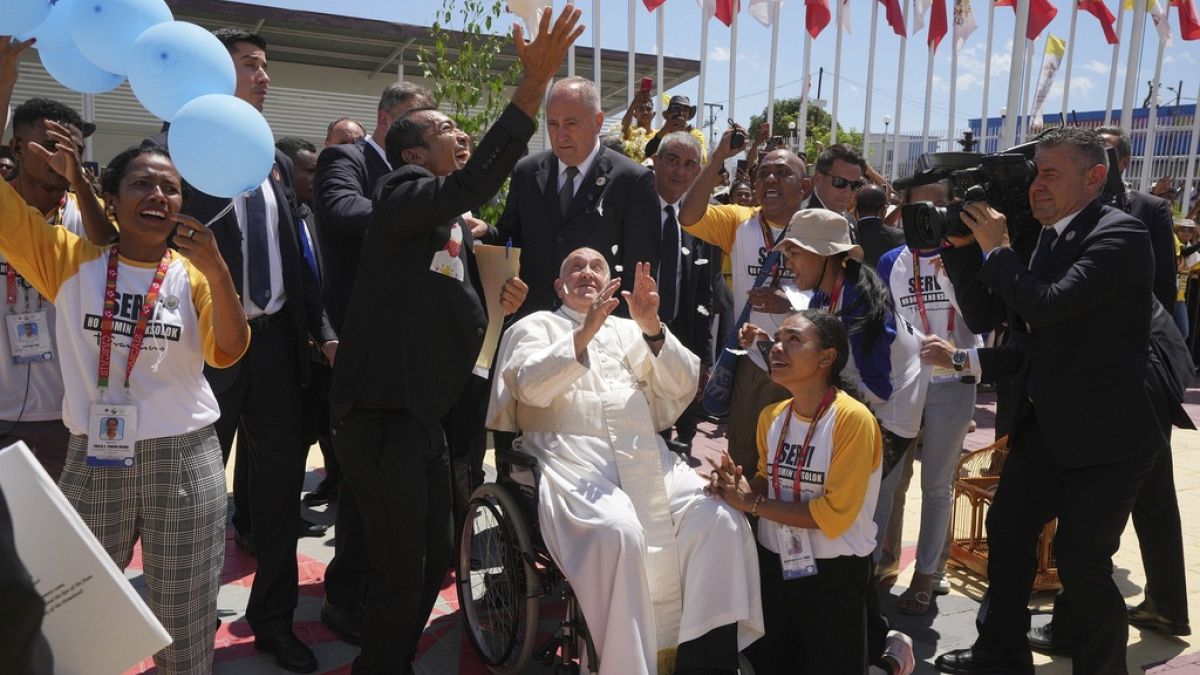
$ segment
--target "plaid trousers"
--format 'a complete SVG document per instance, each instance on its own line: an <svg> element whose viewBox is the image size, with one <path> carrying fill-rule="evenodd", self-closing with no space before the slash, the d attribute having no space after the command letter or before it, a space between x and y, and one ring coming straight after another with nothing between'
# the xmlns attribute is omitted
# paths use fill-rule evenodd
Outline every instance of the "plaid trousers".
<svg viewBox="0 0 1200 675"><path fill-rule="evenodd" d="M149 606L174 641L152 657L161 674L204 674L212 671L215 632L219 624L216 606L224 555L224 530L226 511L226 485L220 445L212 426L181 435L137 441L134 468L91 468L86 465L87 436L71 435L65 469L58 486L120 569L124 570L130 563L135 542L141 538L144 572Z"/></svg>

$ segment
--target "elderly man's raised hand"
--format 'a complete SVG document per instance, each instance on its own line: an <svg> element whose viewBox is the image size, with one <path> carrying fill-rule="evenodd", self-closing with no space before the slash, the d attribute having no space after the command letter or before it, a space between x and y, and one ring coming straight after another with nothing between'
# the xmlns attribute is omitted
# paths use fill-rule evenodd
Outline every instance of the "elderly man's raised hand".
<svg viewBox="0 0 1200 675"><path fill-rule="evenodd" d="M571 4L567 4L551 26L552 11L543 11L537 38L526 44L523 31L519 24L514 24L514 45L527 77L548 81L560 68L567 51L584 30L584 26L577 24L582 12Z"/></svg>
<svg viewBox="0 0 1200 675"><path fill-rule="evenodd" d="M631 319L635 321L644 334L655 335L660 332L659 309L660 299L657 289L657 283L650 274L651 268L650 263L640 262L635 264L634 288L632 292L623 290L622 294L628 305Z"/></svg>

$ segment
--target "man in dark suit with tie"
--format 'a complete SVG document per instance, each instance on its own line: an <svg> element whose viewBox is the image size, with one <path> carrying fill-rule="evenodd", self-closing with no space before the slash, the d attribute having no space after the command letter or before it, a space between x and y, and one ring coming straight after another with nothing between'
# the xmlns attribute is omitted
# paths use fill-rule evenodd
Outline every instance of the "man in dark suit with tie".
<svg viewBox="0 0 1200 675"><path fill-rule="evenodd" d="M1064 590L1071 600L1076 625L1072 647L1074 673L1092 675L1126 673L1125 652L1128 630L1124 601L1111 576L1113 555L1139 489L1165 439L1159 417L1166 411L1147 379L1152 303L1153 256L1147 230L1135 219L1099 202L1107 171L1103 142L1093 130L1055 129L1041 138L1034 160L1039 172L1028 190L1033 216L1042 226L1031 260L1011 249L1006 218L981 201L965 206L963 220L972 230L979 250L964 242L964 256L977 262L976 276L1006 307L1012 342L999 348L959 351L937 338L928 338L922 355L928 360L988 378L1016 374L1017 394L1010 448L988 516L990 599L981 617L979 638L971 648L939 655L936 666L949 673L1033 673L1026 633L1030 625L1027 604L1036 565L1035 541L1045 522L1057 516L1056 555Z"/></svg>
<svg viewBox="0 0 1200 675"><path fill-rule="evenodd" d="M620 272L623 289L632 290L635 262L649 262L656 270L660 251L659 206L652 173L623 155L601 145L598 138L604 119L595 83L580 77L568 77L553 84L546 106L546 119L552 150L532 155L518 162L512 176L504 212L496 225L501 245L509 240L521 249L521 272L531 291L517 318L536 311L555 309L556 299L553 283L568 252L586 246L604 253L612 270Z"/></svg>
<svg viewBox="0 0 1200 675"><path fill-rule="evenodd" d="M432 108L414 109L390 128L385 141L389 162L398 168L379 182L363 244L361 266L347 310L330 399L333 407L335 444L348 482L361 508L370 564L362 650L354 665L354 673L411 673L418 642L451 562L453 549L448 458L441 422L469 378L482 345L488 317L479 296L472 233L462 214L482 205L498 191L527 146L546 87L579 33L579 10L568 4L551 27L551 12L545 12L535 40L527 45L519 27L513 28L516 50L525 72L507 108L472 153L468 136L448 117ZM524 284L514 277L501 289L500 306L512 313L524 298Z"/></svg>
<svg viewBox="0 0 1200 675"><path fill-rule="evenodd" d="M325 148L318 159L314 184L314 207L321 229L321 239L326 255L329 292L327 310L336 330L340 331L358 271L363 241L372 213L372 195L377 182L392 170L384 149L388 129L411 109L429 106L433 101L429 91L412 83L389 84L383 91L378 105L376 127L371 135L351 143L331 145ZM325 583L326 597L322 609L321 622L350 644L361 644L362 607L365 600L368 560L358 503L349 489L341 489L336 517L335 554L326 571ZM337 470L326 474L330 485L321 484L326 495L336 488L341 478L340 464L335 458L331 466Z"/></svg>
<svg viewBox="0 0 1200 675"><path fill-rule="evenodd" d="M249 453L239 453L235 468L235 526L244 537L248 528L258 563L246 613L258 649L274 654L279 667L295 672L314 672L318 665L312 651L298 639L291 628L298 595L296 536L301 524L296 499L301 490L308 447L303 440L302 388L308 385L310 372L309 346L310 336L332 364L337 346L336 334L325 316L319 285L304 257L296 212L291 160L277 149L274 168L257 189L230 200L191 190L182 211L209 226L241 296L252 332L251 346L238 364L226 369L206 369L206 376L218 399L222 415L215 426L227 459L236 432L246 436ZM234 28L223 28L214 32L233 58L237 80L236 95L261 110L271 81L266 72L266 42L258 35ZM150 140L165 146L170 134Z"/></svg>
<svg viewBox="0 0 1200 675"><path fill-rule="evenodd" d="M655 276L658 280L660 318L688 349L698 356L701 362L700 392L713 361L711 332L713 285L718 282L720 269L710 245L683 231L677 220L680 202L701 171L701 148L699 142L687 132L673 132L662 137L658 147L653 170L660 204L662 246L659 268ZM672 449L690 454L702 405L695 400L675 422L676 440L670 439L670 428L663 433Z"/></svg>
<svg viewBox="0 0 1200 675"><path fill-rule="evenodd" d="M857 190L855 202L855 209L857 220L857 240L864 252L864 263L874 269L883 254L905 243L904 235L901 229L889 226L882 219L888 205L887 194L882 187L875 185L866 185Z"/></svg>

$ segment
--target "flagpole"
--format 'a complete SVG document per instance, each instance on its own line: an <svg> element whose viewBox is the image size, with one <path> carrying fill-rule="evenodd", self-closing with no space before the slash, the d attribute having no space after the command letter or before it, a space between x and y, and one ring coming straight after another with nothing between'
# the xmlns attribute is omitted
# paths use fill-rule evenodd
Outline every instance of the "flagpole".
<svg viewBox="0 0 1200 675"><path fill-rule="evenodd" d="M700 43L700 68L697 99L697 110L707 118L705 104L705 88L707 69L708 37L708 27L713 14L710 6L706 2L702 12L702 19ZM710 128L710 139L714 130Z"/></svg>
<svg viewBox="0 0 1200 675"><path fill-rule="evenodd" d="M1188 158L1182 201L1185 217L1190 206L1194 180L1196 175L1197 161L1200 157L1198 150L1198 142L1200 142L1200 88L1198 88L1197 107L1193 115L1193 123L1189 139L1189 145L1187 154Z"/></svg>
<svg viewBox="0 0 1200 675"><path fill-rule="evenodd" d="M1014 27L1013 47L1011 51L1009 85L1007 95L1007 113L1004 118L998 151L1015 145L1017 122L1022 109L1020 104L1023 80L1025 51L1022 47L1026 38L1029 15L1029 0L1017 0L1017 9Z"/></svg>
<svg viewBox="0 0 1200 675"><path fill-rule="evenodd" d="M895 108L894 112L895 130L892 142L892 152L891 173L886 173L885 177L891 176L894 181L893 173L899 169L899 138L901 126L901 118L904 74L906 53L907 35L902 36L898 64L898 72ZM913 0L905 0L905 17L907 26L907 19L911 16L913 7Z"/></svg>
<svg viewBox="0 0 1200 675"><path fill-rule="evenodd" d="M1147 11L1146 0L1136 0L1134 4L1134 10L1129 52L1127 59L1124 93L1121 116L1119 122L1122 127L1128 130L1132 129L1132 112L1136 90L1140 73L1140 65Z"/></svg>
<svg viewBox="0 0 1200 675"><path fill-rule="evenodd" d="M737 50L737 40L738 12L735 10L739 9L738 4L734 2L730 30L729 85L729 97L727 109L729 119L737 120L735 111L736 101Z"/></svg>
<svg viewBox="0 0 1200 675"><path fill-rule="evenodd" d="M567 73L570 78L576 75L576 62L575 47L573 44L568 50Z"/></svg>
<svg viewBox="0 0 1200 675"><path fill-rule="evenodd" d="M870 35L868 65L865 98L865 106L863 130L863 136L862 157L868 157L871 122L871 111L873 95L873 83L875 60L875 49L877 33L877 21L880 2L876 0L871 0L872 4L871 31ZM887 169L880 163L876 163L882 169Z"/></svg>
<svg viewBox="0 0 1200 675"><path fill-rule="evenodd" d="M1024 114L1024 124L1021 136L1021 143L1027 142L1031 127L1031 117L1033 109L1033 101L1034 97L1031 88L1034 84L1032 80L1032 60L1036 44L1036 40L1026 40L1025 73L1025 84L1023 90L1022 110ZM1043 49L1043 57L1042 62L1039 66L1039 75L1044 65L1045 54Z"/></svg>
<svg viewBox="0 0 1200 675"><path fill-rule="evenodd" d="M661 112L664 107L662 101L662 95L664 88L664 32L665 20L664 13L665 3L659 5L656 10L656 38L657 46L656 83L655 109Z"/></svg>
<svg viewBox="0 0 1200 675"><path fill-rule="evenodd" d="M1071 17L1068 41L1066 47L1067 51L1066 56L1066 66L1064 78L1062 109L1062 116L1064 127L1066 124L1066 116L1069 111L1069 89L1071 81L1072 66L1075 49L1076 28L1078 9L1078 0L1071 0L1072 6Z"/></svg>
<svg viewBox="0 0 1200 675"><path fill-rule="evenodd" d="M635 66L636 44L636 6L637 0L629 0L628 5L628 26L627 30L628 36L627 73L627 106L632 106L635 93Z"/></svg>
<svg viewBox="0 0 1200 675"><path fill-rule="evenodd" d="M594 44L593 48L594 74L593 78L597 91L602 91L601 62L601 19L600 8L601 2L598 0L593 0L593 34Z"/></svg>
<svg viewBox="0 0 1200 675"><path fill-rule="evenodd" d="M1165 40L1159 39L1154 77L1150 94L1150 104L1149 117L1139 189L1144 192L1149 191L1150 185L1152 163L1155 153L1157 129L1158 96L1165 45ZM1166 12L1164 12L1163 21L1167 20ZM1185 209L1189 205L1185 204Z"/></svg>
<svg viewBox="0 0 1200 675"><path fill-rule="evenodd" d="M985 60L980 135L980 150L986 153L990 117L988 105L990 86L990 66L993 44L995 4L994 0L986 0L989 5L987 42Z"/></svg>
<svg viewBox="0 0 1200 675"><path fill-rule="evenodd" d="M830 145L837 143L838 113L840 85L840 72L843 36L842 31L845 0L832 0L837 3L836 16L835 60L833 77L834 78L831 111L830 134Z"/></svg>
<svg viewBox="0 0 1200 675"><path fill-rule="evenodd" d="M808 101L811 81L810 65L811 59L812 36L805 27L804 32L804 44L802 64L803 85L797 130L798 136L798 153L801 157L805 156L807 128Z"/></svg>
<svg viewBox="0 0 1200 675"><path fill-rule="evenodd" d="M932 93L933 85L932 81L935 51L934 47L931 43L928 48L927 70L922 131L922 136L921 153L928 152L928 141L930 128ZM933 0L936 2L943 2L946 0ZM931 31L932 26L928 27Z"/></svg>
<svg viewBox="0 0 1200 675"><path fill-rule="evenodd" d="M772 34L771 41L771 53L769 65L769 80L767 110L767 122L772 134L775 134L774 114L775 90L777 66L777 58L779 31L779 24L780 2L771 2L769 8L771 15Z"/></svg>
<svg viewBox="0 0 1200 675"><path fill-rule="evenodd" d="M1112 54L1110 66L1110 73L1106 103L1104 123L1105 126L1112 124L1112 115L1116 84L1116 79L1119 60L1120 46L1120 37L1122 33L1124 17L1124 4L1122 0L1117 1L1118 11L1116 25L1116 33L1118 37L1118 42L1112 46Z"/></svg>

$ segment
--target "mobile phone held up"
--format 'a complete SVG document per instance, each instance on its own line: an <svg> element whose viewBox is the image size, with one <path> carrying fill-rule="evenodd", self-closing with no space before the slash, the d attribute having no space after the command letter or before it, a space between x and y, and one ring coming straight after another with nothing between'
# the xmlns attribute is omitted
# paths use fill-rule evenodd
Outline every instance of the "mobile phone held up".
<svg viewBox="0 0 1200 675"><path fill-rule="evenodd" d="M642 92L646 93L650 93L653 87L653 78L649 77L643 77L640 84L640 88Z"/></svg>
<svg viewBox="0 0 1200 675"><path fill-rule="evenodd" d="M743 148L746 143L746 134L744 130L737 126L733 119L728 119L729 126L734 129L734 130L730 138L730 149L735 151Z"/></svg>

